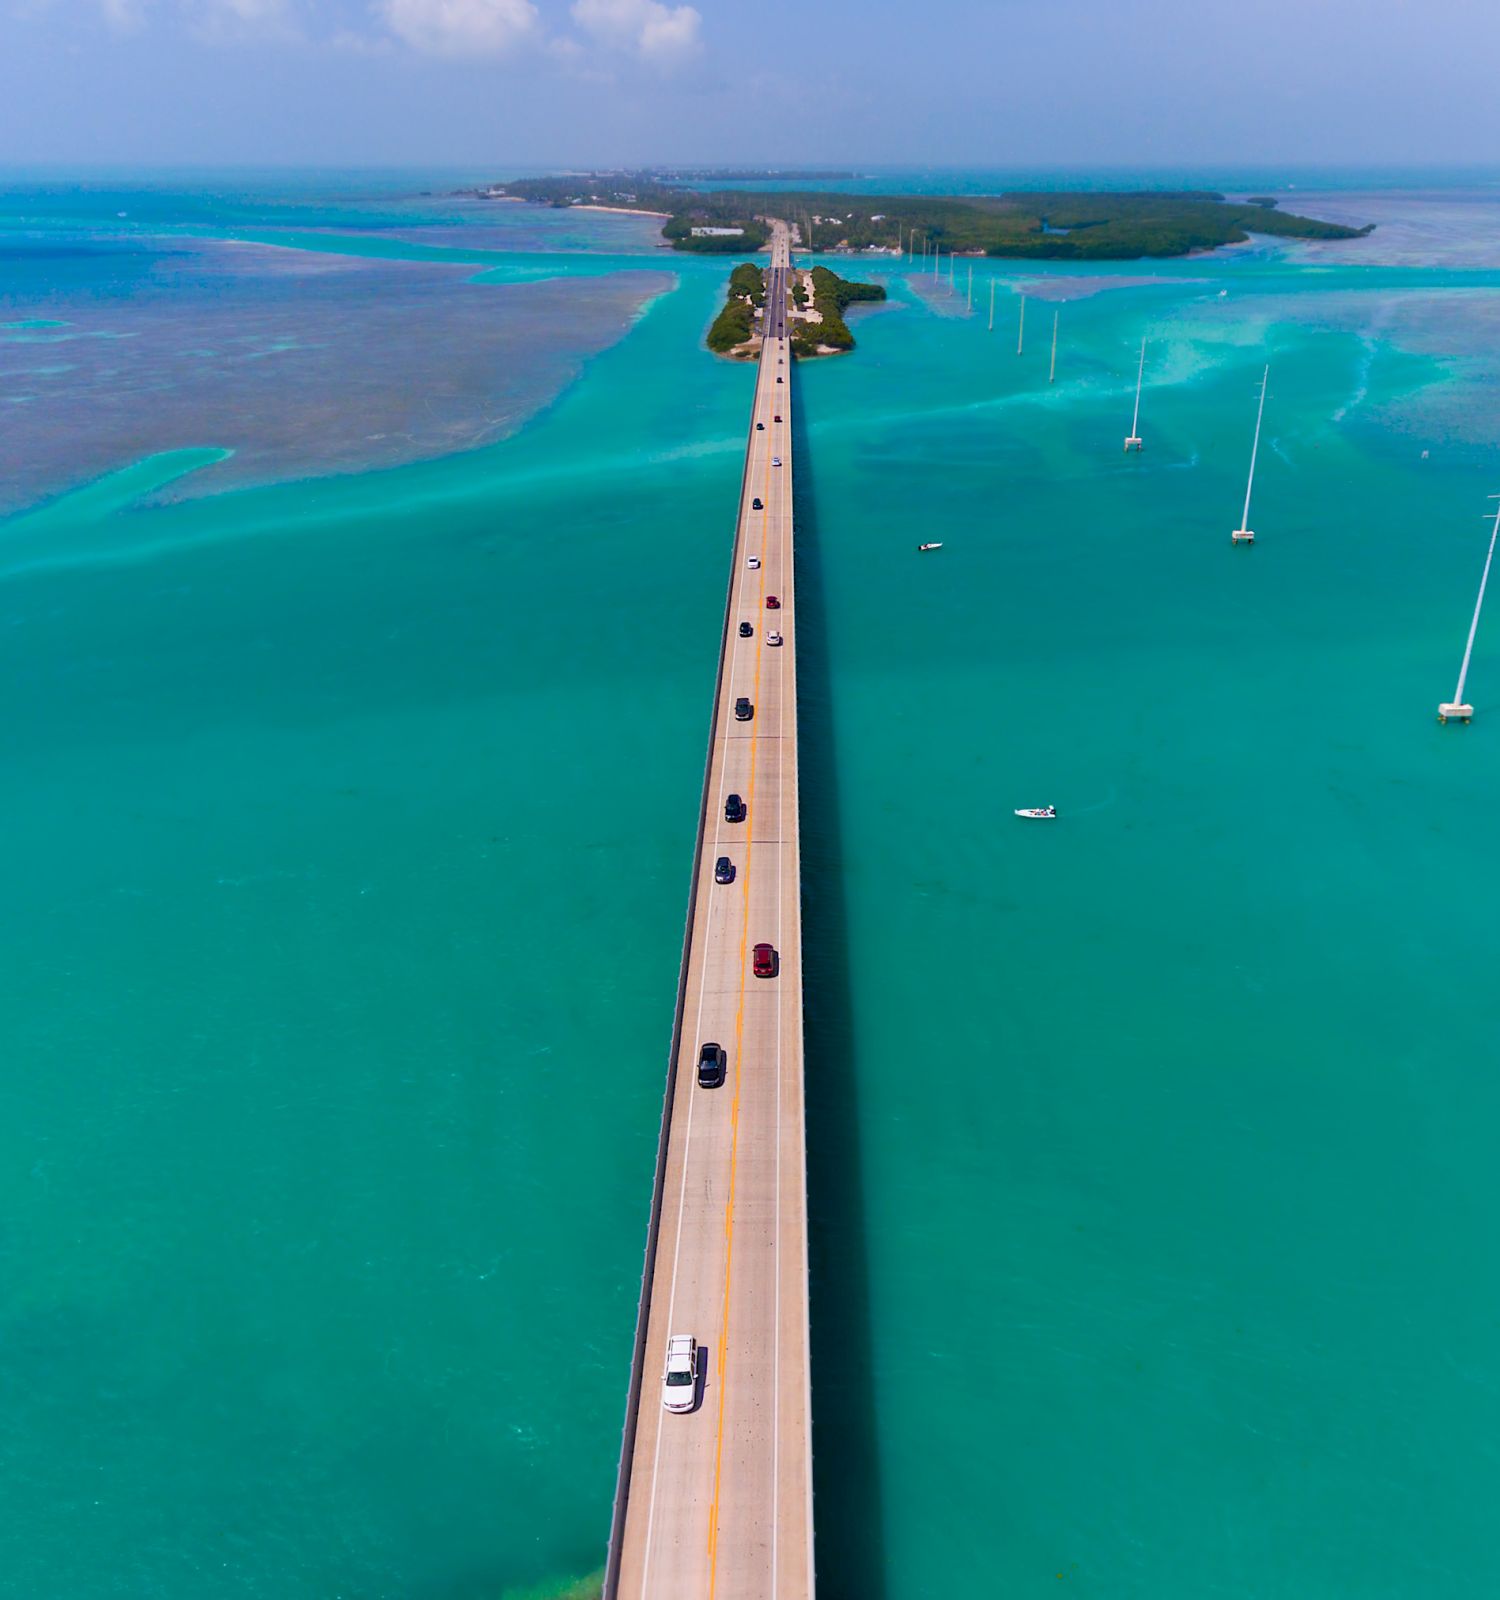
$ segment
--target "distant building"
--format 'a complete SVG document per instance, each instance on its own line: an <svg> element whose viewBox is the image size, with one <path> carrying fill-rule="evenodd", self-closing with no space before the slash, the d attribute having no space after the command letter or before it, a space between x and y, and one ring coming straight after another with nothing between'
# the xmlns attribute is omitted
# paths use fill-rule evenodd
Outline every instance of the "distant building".
<svg viewBox="0 0 1500 1600"><path fill-rule="evenodd" d="M733 237L743 235L745 231L742 227L695 226L690 230L693 237Z"/></svg>

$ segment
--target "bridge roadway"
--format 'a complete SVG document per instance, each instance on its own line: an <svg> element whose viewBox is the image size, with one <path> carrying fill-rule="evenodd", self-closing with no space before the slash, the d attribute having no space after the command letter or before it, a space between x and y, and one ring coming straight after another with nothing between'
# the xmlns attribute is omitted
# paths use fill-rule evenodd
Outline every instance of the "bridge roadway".
<svg viewBox="0 0 1500 1600"><path fill-rule="evenodd" d="M715 715L654 1257L649 1284L643 1378L627 1431L605 1600L809 1600L813 1593L810 1409L796 704L797 605L793 561L791 386L785 308L790 272L788 230L775 224L765 317ZM691 1334L700 1342L699 1404L691 1414L669 1414L662 1407L662 1378L668 1335ZM728 1051L724 1086L700 1089L695 1066L704 1040ZM753 976L752 948L765 941L779 953L775 977ZM725 820L725 799L740 794L749 812L742 824ZM715 860L725 855L736 865L732 884L714 883ZM742 695L754 704L753 720L736 721L733 706Z"/></svg>

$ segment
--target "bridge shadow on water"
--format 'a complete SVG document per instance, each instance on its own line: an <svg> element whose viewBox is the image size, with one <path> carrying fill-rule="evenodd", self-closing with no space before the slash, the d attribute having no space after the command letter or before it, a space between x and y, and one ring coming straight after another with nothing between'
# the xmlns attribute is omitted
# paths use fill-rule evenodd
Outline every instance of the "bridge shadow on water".
<svg viewBox="0 0 1500 1600"><path fill-rule="evenodd" d="M832 1600L885 1600L887 1592L869 1281L869 1243L864 1213L855 1038L841 841L826 579L828 554L819 537L813 488L815 477L795 361L791 367L796 548L800 815L801 825L816 1569L819 1593Z"/></svg>

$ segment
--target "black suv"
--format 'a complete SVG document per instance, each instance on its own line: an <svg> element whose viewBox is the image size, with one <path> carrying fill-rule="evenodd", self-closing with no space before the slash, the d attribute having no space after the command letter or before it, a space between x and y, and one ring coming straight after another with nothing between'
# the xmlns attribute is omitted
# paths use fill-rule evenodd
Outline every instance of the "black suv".
<svg viewBox="0 0 1500 1600"><path fill-rule="evenodd" d="M762 510L764 509L762 500L758 497L752 499L752 510Z"/></svg>
<svg viewBox="0 0 1500 1600"><path fill-rule="evenodd" d="M753 716L753 707L751 701L746 697L739 697L736 702L734 711L735 719L743 722L751 720Z"/></svg>
<svg viewBox="0 0 1500 1600"><path fill-rule="evenodd" d="M742 621L739 625L739 637L746 638L753 636L753 626L747 621Z"/></svg>
<svg viewBox="0 0 1500 1600"><path fill-rule="evenodd" d="M726 821L732 823L744 822L746 815L746 808L741 796L736 793L732 793L726 797L724 812Z"/></svg>
<svg viewBox="0 0 1500 1600"><path fill-rule="evenodd" d="M735 868L730 858L725 855L716 859L714 877L716 883L722 885L733 882L735 875Z"/></svg>
<svg viewBox="0 0 1500 1600"><path fill-rule="evenodd" d="M726 1070L725 1053L720 1045L714 1042L706 1042L701 1045L697 1068L697 1080L700 1087L707 1089L721 1086L725 1080Z"/></svg>

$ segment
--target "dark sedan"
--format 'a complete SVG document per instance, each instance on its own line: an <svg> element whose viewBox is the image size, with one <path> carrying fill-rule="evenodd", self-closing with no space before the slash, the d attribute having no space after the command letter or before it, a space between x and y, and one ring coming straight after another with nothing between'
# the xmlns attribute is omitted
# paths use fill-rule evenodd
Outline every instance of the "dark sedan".
<svg viewBox="0 0 1500 1600"><path fill-rule="evenodd" d="M726 1055L721 1046L715 1042L706 1042L701 1045L697 1068L697 1080L699 1086L706 1089L719 1087L724 1083L726 1074Z"/></svg>

